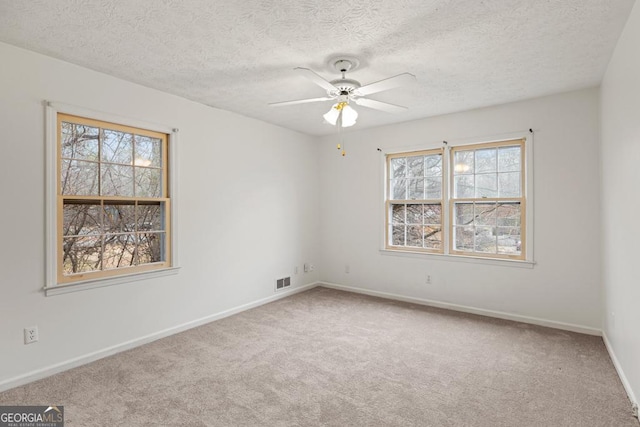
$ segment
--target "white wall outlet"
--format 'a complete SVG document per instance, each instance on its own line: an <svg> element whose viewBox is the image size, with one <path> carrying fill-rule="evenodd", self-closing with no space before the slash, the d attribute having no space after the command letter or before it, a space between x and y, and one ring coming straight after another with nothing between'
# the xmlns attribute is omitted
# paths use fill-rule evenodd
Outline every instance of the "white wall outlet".
<svg viewBox="0 0 640 427"><path fill-rule="evenodd" d="M348 274L350 273L350 267L349 265L345 265L345 273Z"/></svg>
<svg viewBox="0 0 640 427"><path fill-rule="evenodd" d="M612 329L615 328L615 312L611 312L611 322L610 322Z"/></svg>
<svg viewBox="0 0 640 427"><path fill-rule="evenodd" d="M307 273L311 270L309 270L309 265L308 263L304 263L303 268L303 270L306 274Z"/></svg>
<svg viewBox="0 0 640 427"><path fill-rule="evenodd" d="M428 274L427 273L425 280L425 284L432 284L432 276Z"/></svg>
<svg viewBox="0 0 640 427"><path fill-rule="evenodd" d="M314 271L315 267L314 265L309 263L305 263L304 266L304 271L305 273L312 272Z"/></svg>
<svg viewBox="0 0 640 427"><path fill-rule="evenodd" d="M315 270L315 266L313 264L309 264L309 271L312 272Z"/></svg>
<svg viewBox="0 0 640 427"><path fill-rule="evenodd" d="M38 330L37 326L32 326L24 329L24 344L29 344L35 342L37 342L39 338Z"/></svg>

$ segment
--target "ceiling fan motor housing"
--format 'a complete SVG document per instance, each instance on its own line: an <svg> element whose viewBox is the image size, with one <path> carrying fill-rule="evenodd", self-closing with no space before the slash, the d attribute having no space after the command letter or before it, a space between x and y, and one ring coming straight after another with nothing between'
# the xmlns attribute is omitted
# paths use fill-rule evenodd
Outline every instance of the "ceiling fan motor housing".
<svg viewBox="0 0 640 427"><path fill-rule="evenodd" d="M333 90L328 90L327 92L330 97L336 97L342 95L352 96L355 95L354 91L362 86L360 82L345 77L345 73L356 68L359 63L355 58L337 58L332 60L333 66L336 70L342 74L342 78L334 80L330 82L337 89Z"/></svg>
<svg viewBox="0 0 640 427"><path fill-rule="evenodd" d="M355 90L361 87L361 85L358 81L351 79L344 78L342 79L337 79L330 82L337 89L327 91L329 96L334 97L341 95L353 95Z"/></svg>

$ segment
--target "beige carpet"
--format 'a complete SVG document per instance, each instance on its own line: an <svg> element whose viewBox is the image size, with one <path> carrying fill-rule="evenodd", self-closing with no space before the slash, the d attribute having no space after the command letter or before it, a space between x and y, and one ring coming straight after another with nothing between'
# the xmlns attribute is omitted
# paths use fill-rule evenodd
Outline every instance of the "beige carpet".
<svg viewBox="0 0 640 427"><path fill-rule="evenodd" d="M0 394L0 404L64 405L67 426L449 426L639 426L631 414L631 407L602 342L601 338L386 300L323 288L317 288L78 368Z"/></svg>

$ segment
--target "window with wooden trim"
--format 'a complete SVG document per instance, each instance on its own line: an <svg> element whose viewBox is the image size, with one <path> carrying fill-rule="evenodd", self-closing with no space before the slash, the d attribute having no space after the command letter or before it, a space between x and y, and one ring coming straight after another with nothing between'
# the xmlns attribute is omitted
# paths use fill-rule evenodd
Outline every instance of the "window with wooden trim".
<svg viewBox="0 0 640 427"><path fill-rule="evenodd" d="M386 244L387 248L403 250L442 253L444 248L442 231L443 227L443 156L442 150L431 150L388 155L387 159Z"/></svg>
<svg viewBox="0 0 640 427"><path fill-rule="evenodd" d="M452 254L456 254L502 258L525 259L525 210L524 140L514 140L451 148L451 170L452 192L449 200L450 224L450 246Z"/></svg>
<svg viewBox="0 0 640 427"><path fill-rule="evenodd" d="M415 252L426 252L487 258L526 260L526 208L525 139L457 146L446 149L394 153L386 155L385 249Z"/></svg>
<svg viewBox="0 0 640 427"><path fill-rule="evenodd" d="M161 269L171 266L170 239L170 200L168 190L168 134L86 118L57 113L57 283L68 283Z"/></svg>

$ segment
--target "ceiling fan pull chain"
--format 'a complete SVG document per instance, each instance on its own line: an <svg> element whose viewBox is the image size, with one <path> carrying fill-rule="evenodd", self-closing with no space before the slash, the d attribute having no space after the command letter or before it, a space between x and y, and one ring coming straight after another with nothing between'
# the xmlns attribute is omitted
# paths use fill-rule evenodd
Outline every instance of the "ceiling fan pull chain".
<svg viewBox="0 0 640 427"><path fill-rule="evenodd" d="M340 110L340 113L337 121L338 131L339 141L337 145L337 149L340 150L342 149L341 154L342 158L346 156L345 145L342 122L342 105L339 104L335 107Z"/></svg>

